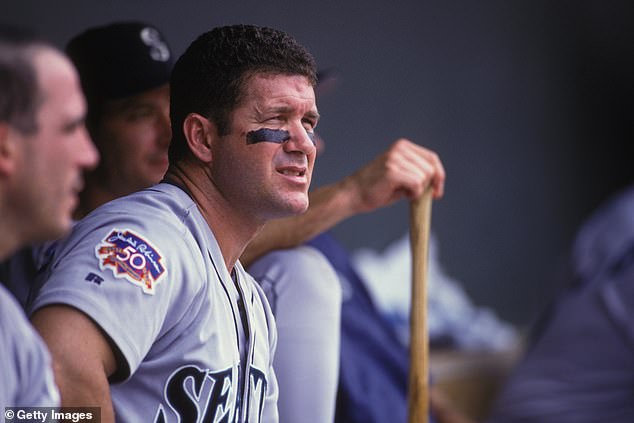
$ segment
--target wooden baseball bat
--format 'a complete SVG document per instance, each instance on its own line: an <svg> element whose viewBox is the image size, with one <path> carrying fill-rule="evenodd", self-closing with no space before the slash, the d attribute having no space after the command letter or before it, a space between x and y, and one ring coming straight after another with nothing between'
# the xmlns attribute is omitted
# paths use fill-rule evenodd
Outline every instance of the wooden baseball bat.
<svg viewBox="0 0 634 423"><path fill-rule="evenodd" d="M421 197L411 202L410 207L410 235L412 259L412 287L410 321L410 361L408 399L409 423L427 423L429 419L429 356L427 318L427 290L428 256L431 216L432 188L428 187Z"/></svg>

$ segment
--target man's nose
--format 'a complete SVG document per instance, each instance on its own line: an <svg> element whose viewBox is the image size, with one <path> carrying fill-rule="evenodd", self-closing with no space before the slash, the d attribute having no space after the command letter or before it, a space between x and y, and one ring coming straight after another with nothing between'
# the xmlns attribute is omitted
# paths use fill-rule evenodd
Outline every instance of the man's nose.
<svg viewBox="0 0 634 423"><path fill-rule="evenodd" d="M284 143L286 151L300 151L308 156L309 155L314 155L316 151L315 141L314 137L315 137L314 133L308 132L303 125L299 124L300 125L294 125L290 132L290 139Z"/></svg>

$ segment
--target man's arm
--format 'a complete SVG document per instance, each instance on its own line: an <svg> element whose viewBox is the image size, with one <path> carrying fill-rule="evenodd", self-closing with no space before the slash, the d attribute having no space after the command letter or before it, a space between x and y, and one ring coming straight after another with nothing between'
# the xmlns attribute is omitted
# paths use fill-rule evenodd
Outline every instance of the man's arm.
<svg viewBox="0 0 634 423"><path fill-rule="evenodd" d="M62 406L67 407L101 407L101 422L114 422L114 412L112 406L108 377L114 373L116 369L115 355L106 337L99 328L87 315L72 307L61 305L50 305L36 311L32 317L32 323L45 341L52 355L55 377L61 394Z"/></svg>
<svg viewBox="0 0 634 423"><path fill-rule="evenodd" d="M389 149L353 174L336 183L314 190L310 195L310 206L306 213L301 215L268 222L249 245L241 257L242 264L248 265L265 253L274 249L292 248L331 228L346 218L390 205L401 198L415 199L419 197L427 186L431 184L434 198L440 198L444 192L445 171L439 158L435 153L405 139L399 139Z"/></svg>

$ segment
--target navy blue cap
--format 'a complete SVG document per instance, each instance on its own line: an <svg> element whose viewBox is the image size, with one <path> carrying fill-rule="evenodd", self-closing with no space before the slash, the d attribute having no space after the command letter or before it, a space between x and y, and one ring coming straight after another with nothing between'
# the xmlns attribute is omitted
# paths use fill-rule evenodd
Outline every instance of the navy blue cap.
<svg viewBox="0 0 634 423"><path fill-rule="evenodd" d="M78 70L84 92L89 102L109 100L132 96L168 83L173 65L172 53L161 32L153 26L142 22L122 22L91 28L74 37L67 45L66 52Z"/></svg>

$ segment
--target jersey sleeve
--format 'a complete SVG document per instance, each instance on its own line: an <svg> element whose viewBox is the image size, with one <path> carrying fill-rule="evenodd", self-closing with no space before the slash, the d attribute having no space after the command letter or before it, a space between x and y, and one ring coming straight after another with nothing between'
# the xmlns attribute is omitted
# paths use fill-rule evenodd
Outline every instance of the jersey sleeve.
<svg viewBox="0 0 634 423"><path fill-rule="evenodd" d="M137 369L155 341L178 319L197 294L198 288L185 282L197 279L187 273L196 272L197 266L192 261L195 256L187 243L186 231L177 225L164 222L154 216L144 218L135 213L133 217L122 218L119 212L96 219L88 218L76 225L71 235L59 244L51 264L43 276L45 280L30 309L31 313L47 305L62 304L74 307L89 316L103 331L116 347L124 361L118 364L122 378L127 378Z"/></svg>

